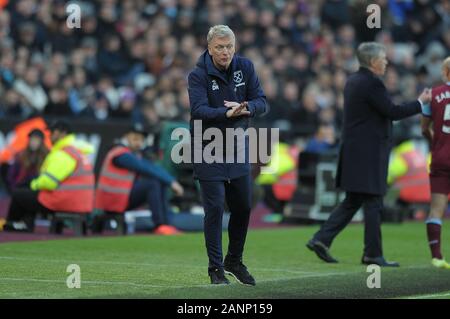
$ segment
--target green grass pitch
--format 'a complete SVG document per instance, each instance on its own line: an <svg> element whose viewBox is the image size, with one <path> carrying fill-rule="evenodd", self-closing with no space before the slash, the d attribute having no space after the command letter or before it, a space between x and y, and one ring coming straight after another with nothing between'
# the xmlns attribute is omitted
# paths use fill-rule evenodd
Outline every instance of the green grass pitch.
<svg viewBox="0 0 450 319"><path fill-rule="evenodd" d="M431 265L424 224L412 222L398 225L388 224L383 226L383 237L385 256L402 264L400 269L381 269L381 288L367 289L366 279L370 274L360 262L363 238L363 226L359 224L350 225L336 240L331 251L340 260L340 264L325 264L306 248L305 243L319 226L297 227L269 230L251 230L248 235L244 262L257 280L257 287L242 286L230 278L232 284L228 286L211 286L207 274L207 260L202 233L166 237L149 235L58 240L0 244L0 298L406 298L450 298L450 270L433 269ZM81 270L81 288L67 289L66 280L69 275L66 271L68 264L78 264ZM450 233L450 226L446 222L443 229L444 254L450 257L450 245L446 241ZM224 232L224 244L227 237Z"/></svg>

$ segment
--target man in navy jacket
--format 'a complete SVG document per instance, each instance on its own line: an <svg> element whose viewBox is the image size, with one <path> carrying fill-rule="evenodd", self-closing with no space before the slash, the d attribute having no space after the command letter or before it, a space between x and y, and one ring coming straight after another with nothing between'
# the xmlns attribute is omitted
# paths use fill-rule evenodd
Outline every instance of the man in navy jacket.
<svg viewBox="0 0 450 319"><path fill-rule="evenodd" d="M209 259L208 271L212 284L229 284L224 272L234 276L241 284L255 285L255 281L242 262L242 258L251 209L251 182L249 156L249 141L247 136L241 142L231 144L231 137L223 140L223 148L216 151L214 158L220 157L222 160L211 161L203 152L209 141L202 141L203 133L209 129L219 130L225 138L227 129L240 129L245 131L249 126L249 118L266 113L266 99L251 61L245 58L235 55L235 37L233 31L226 25L217 25L210 29L207 36L208 48L200 57L194 70L189 74L188 89L191 108L191 121L192 151L194 166L194 176L200 183L203 204L205 212L204 227L206 246ZM228 229L229 237L228 253L223 262L222 249L222 220L225 198L231 213ZM240 152L246 156L242 162L237 159ZM195 154L201 154L200 161Z"/></svg>
<svg viewBox="0 0 450 319"><path fill-rule="evenodd" d="M143 148L147 134L139 124L131 127L123 136L119 144L115 145L107 154L112 154L111 157L107 155L104 161L97 186L96 201L101 209L105 209L105 207L111 207L111 210L117 212L118 207L114 207L113 202L106 203L110 197L102 197L100 193L110 193L109 196L119 196L116 190L101 188L102 178L106 177L110 180L113 180L114 185L124 180L123 176L112 175L107 176L107 170L109 165L128 171L132 174L133 181L128 194L128 204L126 210L132 210L144 204L147 204L152 213L152 219L155 226L154 230L154 234L169 235L180 233L177 229L169 224L169 209L167 193L167 187L171 189L177 197L183 195L184 190L180 183L162 167L154 163L149 159L143 156ZM124 147L126 150L117 154L113 152L119 147Z"/></svg>

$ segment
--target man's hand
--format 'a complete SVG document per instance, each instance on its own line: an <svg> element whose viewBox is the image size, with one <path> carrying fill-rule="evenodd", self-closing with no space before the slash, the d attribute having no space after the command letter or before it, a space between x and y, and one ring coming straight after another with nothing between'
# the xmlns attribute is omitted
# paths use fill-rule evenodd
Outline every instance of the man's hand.
<svg viewBox="0 0 450 319"><path fill-rule="evenodd" d="M250 112L247 110L248 102L244 102L240 103L228 101L224 101L224 105L229 109L226 113L227 118L229 118L241 116L246 115L250 115Z"/></svg>
<svg viewBox="0 0 450 319"><path fill-rule="evenodd" d="M181 184L180 185L177 181L173 181L171 185L171 188L174 192L176 196L182 196L184 193L184 189Z"/></svg>
<svg viewBox="0 0 450 319"><path fill-rule="evenodd" d="M423 104L427 104L431 102L432 96L431 89L427 88L425 88L422 92L418 98Z"/></svg>

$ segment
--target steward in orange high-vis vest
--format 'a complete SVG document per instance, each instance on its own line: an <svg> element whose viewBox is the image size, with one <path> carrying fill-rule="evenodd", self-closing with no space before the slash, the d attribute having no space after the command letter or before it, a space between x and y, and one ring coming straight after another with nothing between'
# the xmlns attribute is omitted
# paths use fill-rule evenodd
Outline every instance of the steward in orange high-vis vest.
<svg viewBox="0 0 450 319"><path fill-rule="evenodd" d="M93 210L95 178L93 172L93 166L84 158L82 153L73 146L64 146L61 150L71 156L76 162L76 168L67 178L59 182L59 184L56 189L52 190L43 189L39 192L38 199L41 204L51 210L56 211L68 211L76 213L89 213ZM50 177L49 173L46 174Z"/></svg>
<svg viewBox="0 0 450 319"><path fill-rule="evenodd" d="M68 123L59 121L51 126L51 138L54 145L50 152L46 157L42 165L39 176L30 182L30 189L18 189L13 192L7 220L3 230L22 231L33 231L34 225L34 219L37 212L44 214L60 211L74 213L89 213L93 210L95 180L92 166L84 156L92 152L92 146L76 140Z"/></svg>
<svg viewBox="0 0 450 319"><path fill-rule="evenodd" d="M427 203L431 200L430 187L428 175L428 164L425 154L423 154L415 147L414 142L410 140L406 140L397 146L392 150L391 159L388 172L388 184L399 190L399 199L407 203L413 204L422 203Z"/></svg>
<svg viewBox="0 0 450 319"><path fill-rule="evenodd" d="M123 213L128 210L132 210L141 206L147 204L152 214L152 219L155 227L154 232L158 234L174 234L178 232L176 228L170 226L168 201L166 193L167 187L170 187L177 195L183 195L183 188L165 169L154 163L149 159L144 158L141 151L144 145L146 133L139 126L133 126L123 137L120 144L115 145L108 153L103 163L96 189L95 202L95 208L108 213Z"/></svg>
<svg viewBox="0 0 450 319"><path fill-rule="evenodd" d="M95 202L95 208L106 211L122 213L128 208L129 197L136 174L133 172L127 169L119 167L113 164L113 159L123 154L132 152L129 148L121 145L117 145L110 150L106 157L102 167L96 191Z"/></svg>

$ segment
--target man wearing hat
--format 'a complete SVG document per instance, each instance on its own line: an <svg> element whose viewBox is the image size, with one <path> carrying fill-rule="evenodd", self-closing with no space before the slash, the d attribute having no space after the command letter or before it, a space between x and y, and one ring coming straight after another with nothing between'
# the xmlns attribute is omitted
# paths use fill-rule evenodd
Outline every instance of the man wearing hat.
<svg viewBox="0 0 450 319"><path fill-rule="evenodd" d="M30 181L30 189L18 189L13 192L10 206L4 230L11 231L25 231L32 232L34 228L34 220L37 212L45 214L61 211L75 213L90 213L93 208L95 179L92 166L85 156L93 151L91 145L76 140L69 123L64 121L56 121L50 127L51 139L53 146L50 152L45 158L38 177Z"/></svg>
<svg viewBox="0 0 450 319"><path fill-rule="evenodd" d="M166 170L147 159L143 158L142 151L147 133L143 129L139 124L131 127L123 136L120 142L112 147L106 156L102 166L96 190L95 199L95 208L106 212L119 213L123 213L128 210L134 209L146 203L147 203L152 213L152 218L155 225L154 234L169 235L178 233L177 229L169 224L167 217L168 209L168 203L166 195L166 188L170 187L176 195L181 196L183 193L183 188Z"/></svg>

